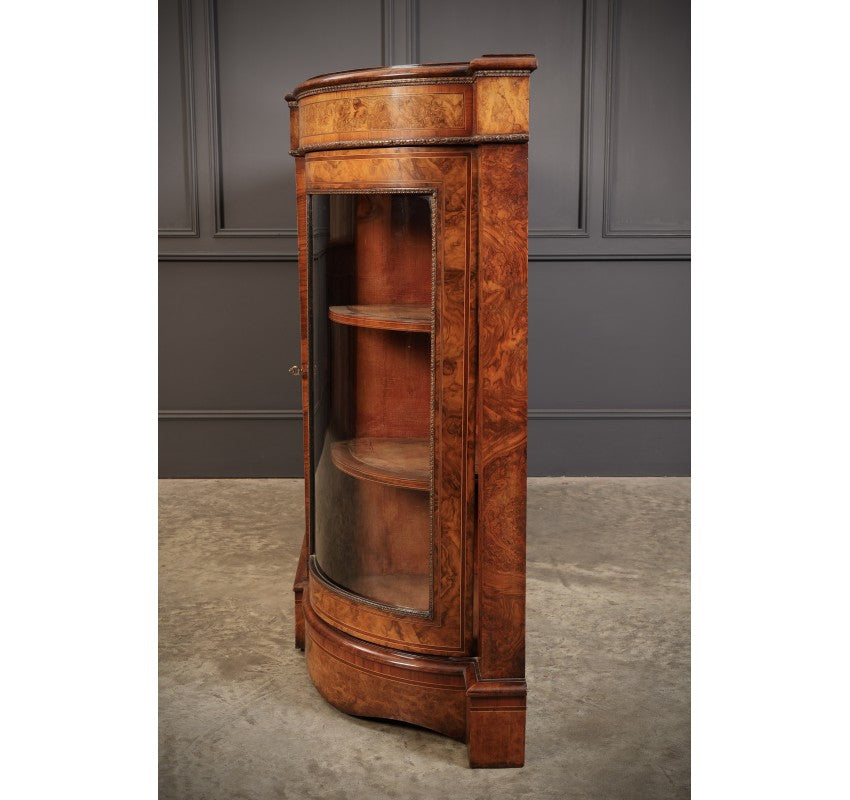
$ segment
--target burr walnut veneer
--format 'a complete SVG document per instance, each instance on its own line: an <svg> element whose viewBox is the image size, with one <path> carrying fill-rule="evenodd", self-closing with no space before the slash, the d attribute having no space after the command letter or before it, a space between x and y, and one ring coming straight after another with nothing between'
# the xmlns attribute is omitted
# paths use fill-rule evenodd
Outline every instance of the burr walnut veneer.
<svg viewBox="0 0 850 800"><path fill-rule="evenodd" d="M287 97L291 110L291 150L296 162L302 342L300 373L303 387L307 529L295 579L296 644L305 649L312 682L329 702L350 714L406 720L467 742L472 766L523 766L527 685L524 676L527 351L527 192L528 84L537 59L524 56L484 56L467 63L380 68L320 76L305 82Z"/></svg>

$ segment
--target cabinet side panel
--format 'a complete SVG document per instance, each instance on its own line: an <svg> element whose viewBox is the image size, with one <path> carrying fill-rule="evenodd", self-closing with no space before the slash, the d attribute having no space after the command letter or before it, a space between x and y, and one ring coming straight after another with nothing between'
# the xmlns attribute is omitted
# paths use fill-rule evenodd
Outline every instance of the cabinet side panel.
<svg viewBox="0 0 850 800"><path fill-rule="evenodd" d="M495 134L528 133L529 127L529 79L526 75L513 77L477 77L475 88L475 133L481 135Z"/></svg>
<svg viewBox="0 0 850 800"><path fill-rule="evenodd" d="M479 550L479 654L481 679L524 677L525 623L525 539L527 378L527 144L513 145L490 145L479 147L479 327L478 463L479 467L478 518Z"/></svg>

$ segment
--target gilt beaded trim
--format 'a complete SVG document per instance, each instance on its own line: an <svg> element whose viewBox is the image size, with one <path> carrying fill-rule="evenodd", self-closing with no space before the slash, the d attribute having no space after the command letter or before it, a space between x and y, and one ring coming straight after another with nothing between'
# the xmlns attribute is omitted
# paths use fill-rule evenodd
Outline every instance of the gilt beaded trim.
<svg viewBox="0 0 850 800"><path fill-rule="evenodd" d="M527 143L529 139L529 133L513 133L511 134L486 134L462 137L429 137L402 139L385 139L338 141L307 145L296 150L290 150L290 155L298 157L311 152L330 150L345 150L349 149L410 146L452 145L456 146L469 145L477 145L495 143Z"/></svg>
<svg viewBox="0 0 850 800"><path fill-rule="evenodd" d="M317 87L305 90L296 95L295 99L287 101L290 107L297 105L298 101L306 97L324 93L384 87L432 84L471 84L475 79L470 76L460 76L456 77L442 77L398 78L378 79L353 83Z"/></svg>
<svg viewBox="0 0 850 800"><path fill-rule="evenodd" d="M511 77L530 76L530 70L511 70L507 69L505 70L480 70L475 73L475 77Z"/></svg>

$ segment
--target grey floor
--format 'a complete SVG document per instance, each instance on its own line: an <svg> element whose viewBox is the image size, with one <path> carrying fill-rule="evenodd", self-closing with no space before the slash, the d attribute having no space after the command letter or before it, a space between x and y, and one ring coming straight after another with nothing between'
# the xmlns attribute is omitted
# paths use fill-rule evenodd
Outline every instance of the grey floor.
<svg viewBox="0 0 850 800"><path fill-rule="evenodd" d="M449 798L632 798L639 800L689 797L690 762L689 690L689 480L681 478L541 478L528 481L528 712L526 766L518 770L469 770L464 745L421 729L346 716L328 705L310 684L302 653L293 647L290 587L303 528L303 483L298 480L164 480L160 482L160 799L171 800Z"/></svg>

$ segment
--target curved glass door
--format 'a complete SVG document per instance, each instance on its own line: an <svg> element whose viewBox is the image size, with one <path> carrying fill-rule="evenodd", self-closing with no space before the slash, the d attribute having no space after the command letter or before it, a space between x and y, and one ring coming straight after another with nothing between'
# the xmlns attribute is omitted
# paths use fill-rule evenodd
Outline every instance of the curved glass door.
<svg viewBox="0 0 850 800"><path fill-rule="evenodd" d="M327 582L370 603L426 617L432 609L433 420L434 302L432 206L430 195L403 193L311 194L308 217L310 230L309 315L311 414L312 527L311 548L314 569Z"/></svg>

